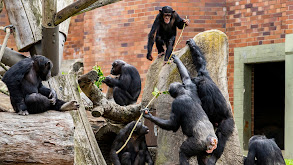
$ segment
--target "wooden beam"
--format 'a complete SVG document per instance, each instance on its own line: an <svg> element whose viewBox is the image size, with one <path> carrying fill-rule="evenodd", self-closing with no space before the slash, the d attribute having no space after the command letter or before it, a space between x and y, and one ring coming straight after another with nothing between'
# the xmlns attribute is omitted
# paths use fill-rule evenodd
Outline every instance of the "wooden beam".
<svg viewBox="0 0 293 165"><path fill-rule="evenodd" d="M85 12L86 8L90 8L90 9L86 11L88 11L98 7L104 6L115 2L120 1L120 0L83 0L79 0L75 2L61 10L57 13L55 19L54 24L57 25L61 23L70 17L71 17L78 14Z"/></svg>

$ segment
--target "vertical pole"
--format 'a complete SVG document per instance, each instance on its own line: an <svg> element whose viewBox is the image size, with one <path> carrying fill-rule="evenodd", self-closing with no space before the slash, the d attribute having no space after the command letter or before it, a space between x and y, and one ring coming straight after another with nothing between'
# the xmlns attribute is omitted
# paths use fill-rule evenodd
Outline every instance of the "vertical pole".
<svg viewBox="0 0 293 165"><path fill-rule="evenodd" d="M54 23L54 16L56 15L57 11L57 0L42 0L42 50L42 54L53 62L52 76L55 76L59 74L60 61L59 54L59 26L55 26Z"/></svg>
<svg viewBox="0 0 293 165"><path fill-rule="evenodd" d="M293 143L292 139L293 135L293 124L292 126L293 120L293 101L292 103L293 97L293 44L292 46L293 38L293 34L288 34L286 35L285 48L285 97L285 158L289 159L293 159Z"/></svg>

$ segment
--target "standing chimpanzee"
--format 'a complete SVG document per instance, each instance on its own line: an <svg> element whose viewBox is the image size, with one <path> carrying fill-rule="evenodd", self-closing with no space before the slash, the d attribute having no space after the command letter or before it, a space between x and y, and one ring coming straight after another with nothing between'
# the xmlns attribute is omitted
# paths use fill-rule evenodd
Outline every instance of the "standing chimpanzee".
<svg viewBox="0 0 293 165"><path fill-rule="evenodd" d="M114 75L120 75L118 79L107 76L103 81L106 85L112 88L114 88L113 92L113 96L116 103L122 106L125 106L131 104L136 103L137 100L141 91L141 81L139 73L135 67L121 60L115 60L112 64L111 74Z"/></svg>
<svg viewBox="0 0 293 165"><path fill-rule="evenodd" d="M245 160L244 165L285 165L285 163L281 150L277 145L273 139L267 139L266 136L258 135L254 135L256 136L251 137L249 141L249 149L247 157ZM256 158L257 160L254 159Z"/></svg>
<svg viewBox="0 0 293 165"><path fill-rule="evenodd" d="M188 159L192 156L197 156L199 164L205 164L207 154L212 153L215 148L216 150L218 141L214 131L214 128L201 106L201 102L197 95L197 87L191 80L188 71L179 58L173 55L174 62L177 66L183 83L176 82L171 84L169 90L170 95L175 99L172 104L170 119L167 120L161 119L151 115L148 111L144 113L144 117L150 120L163 129L168 130L173 130L175 133L181 125L182 132L188 137L186 141L184 141L180 148L179 155L181 165L188 165Z"/></svg>
<svg viewBox="0 0 293 165"><path fill-rule="evenodd" d="M194 65L195 63L198 76L191 80L197 85L198 92L198 96L202 103L202 107L208 116L210 121L216 128L216 134L219 141L217 149L214 151L209 159L208 163L214 164L218 160L222 154L225 147L227 141L233 132L234 126L234 121L231 109L226 100L217 86L213 81L209 75L209 73L206 68L206 60L199 47L195 43L193 39L188 39L187 44L189 45Z"/></svg>
<svg viewBox="0 0 293 165"><path fill-rule="evenodd" d="M79 106L76 101L66 102L58 99L55 91L45 87L42 85L42 81L45 81L49 79L51 75L51 70L53 66L51 61L45 57L40 55L36 55L31 58L27 58L22 60L11 67L4 75L2 80L7 86L10 94L10 98L13 108L18 114L23 115L27 115L30 113L39 113L44 112L50 109L59 111L74 110L78 109Z"/></svg>
<svg viewBox="0 0 293 165"><path fill-rule="evenodd" d="M183 28L184 24L189 25L189 21L186 19L182 19L172 8L168 6L164 6L161 11L160 9L158 15L157 15L150 32L148 36L148 40L147 49L148 49L147 58L148 60L152 61L153 58L151 54L154 42L154 36L156 32L156 39L155 37L156 46L158 50L159 57L162 57L165 53L165 57L164 59L165 63L167 62L172 52L176 36L177 30L177 26L180 30L181 29ZM162 45L165 45L167 49L166 54Z"/></svg>
<svg viewBox="0 0 293 165"><path fill-rule="evenodd" d="M116 137L113 143L111 148L110 157L114 165L145 165L146 161L149 165L153 165L153 160L152 162L151 156L148 150L145 139L145 133L146 135L149 131L148 127L147 127L143 125L139 122L132 135L130 140L124 148L117 155L116 153L124 144L129 136L136 122L137 121L132 121L131 123L127 124L124 128L120 130L119 134Z"/></svg>

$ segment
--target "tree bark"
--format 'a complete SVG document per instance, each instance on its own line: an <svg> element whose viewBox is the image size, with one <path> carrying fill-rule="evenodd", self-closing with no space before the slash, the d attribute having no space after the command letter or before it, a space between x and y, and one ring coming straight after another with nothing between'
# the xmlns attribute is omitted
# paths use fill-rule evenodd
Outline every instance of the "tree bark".
<svg viewBox="0 0 293 165"><path fill-rule="evenodd" d="M223 33L217 30L211 30L199 34L194 37L195 41L201 48L207 59L207 68L209 71L212 78L218 86L228 102L229 98L227 87L227 67L228 47L227 36ZM168 89L171 83L176 82L181 82L181 80L176 65L172 63L169 65L163 65L163 59L161 58L154 61L148 71L147 75L147 79L142 99L142 106L144 106L152 99L152 90L156 87L161 91L169 90ZM158 146L156 164L164 165L175 164L179 164L179 148L184 140L182 131L180 130L175 133L159 129L157 141ZM223 155L217 163L218 165L227 164L232 164L236 165L241 164L243 158L237 132L236 125L234 131L234 132L227 142ZM166 119L170 118L170 113L171 105L174 99L169 95L160 95L149 107L156 110L156 116ZM196 70L191 58L188 45L184 47L184 48L174 54L178 55L183 63L189 71L191 77L196 77ZM196 159L192 158L189 164L197 164Z"/></svg>

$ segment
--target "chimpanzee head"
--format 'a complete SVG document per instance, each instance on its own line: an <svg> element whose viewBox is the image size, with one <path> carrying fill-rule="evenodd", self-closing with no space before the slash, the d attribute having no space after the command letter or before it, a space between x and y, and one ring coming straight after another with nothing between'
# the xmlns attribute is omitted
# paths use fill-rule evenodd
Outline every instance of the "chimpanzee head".
<svg viewBox="0 0 293 165"><path fill-rule="evenodd" d="M51 76L51 70L53 66L53 63L47 58L43 56L39 55L35 55L31 58L34 60L34 68L35 68L37 73L40 78L44 81L48 80Z"/></svg>
<svg viewBox="0 0 293 165"><path fill-rule="evenodd" d="M111 74L113 75L117 75L121 74L122 69L122 65L123 66L127 63L121 60L115 60L112 64Z"/></svg>
<svg viewBox="0 0 293 165"><path fill-rule="evenodd" d="M257 140L266 139L267 139L266 136L262 135L256 135L252 136L249 140L249 145L253 142Z"/></svg>
<svg viewBox="0 0 293 165"><path fill-rule="evenodd" d="M161 14L163 17L164 22L167 24L169 24L173 15L173 14L175 11L169 6L165 6L160 10L159 10Z"/></svg>
<svg viewBox="0 0 293 165"><path fill-rule="evenodd" d="M147 134L149 131L148 127L144 125L140 122L139 122L136 127L134 132L138 135L138 136Z"/></svg>
<svg viewBox="0 0 293 165"><path fill-rule="evenodd" d="M169 92L171 96L171 97L175 98L179 95L183 94L185 89L184 88L184 87L181 83L177 82L175 82L171 84L170 83Z"/></svg>

